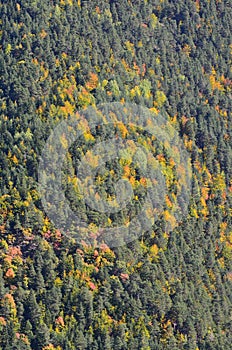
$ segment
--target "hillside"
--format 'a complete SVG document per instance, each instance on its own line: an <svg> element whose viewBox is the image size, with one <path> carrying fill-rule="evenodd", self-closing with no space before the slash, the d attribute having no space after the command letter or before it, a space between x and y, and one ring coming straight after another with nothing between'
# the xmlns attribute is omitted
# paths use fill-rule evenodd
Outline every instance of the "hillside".
<svg viewBox="0 0 232 350"><path fill-rule="evenodd" d="M231 115L232 107L231 78L232 26L230 3L226 0L136 0L98 1L69 0L19 1L1 1L0 62L0 271L0 350L125 350L230 350L232 339L232 243L231 218L232 168Z"/></svg>

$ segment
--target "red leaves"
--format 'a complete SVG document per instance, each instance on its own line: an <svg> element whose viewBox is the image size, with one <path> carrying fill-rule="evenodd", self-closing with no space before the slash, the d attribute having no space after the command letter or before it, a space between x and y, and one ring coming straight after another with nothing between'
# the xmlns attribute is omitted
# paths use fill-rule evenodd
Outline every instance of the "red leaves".
<svg viewBox="0 0 232 350"><path fill-rule="evenodd" d="M123 281L125 281L129 279L129 275L126 273L121 273L120 276Z"/></svg>
<svg viewBox="0 0 232 350"><path fill-rule="evenodd" d="M95 290L97 288L94 283L90 281L89 283L89 287L93 290Z"/></svg>

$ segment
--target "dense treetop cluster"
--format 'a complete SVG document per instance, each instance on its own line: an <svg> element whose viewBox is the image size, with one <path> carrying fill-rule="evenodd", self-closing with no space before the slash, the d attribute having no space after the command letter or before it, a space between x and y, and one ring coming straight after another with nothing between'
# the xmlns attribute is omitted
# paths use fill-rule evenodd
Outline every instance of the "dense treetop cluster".
<svg viewBox="0 0 232 350"><path fill-rule="evenodd" d="M232 184L231 113L232 109L231 88L232 25L230 3L226 0L130 0L46 0L42 1L11 0L0 2L1 23L0 40L0 167L0 350L85 350L124 350L128 349L139 350L227 350L231 349L232 319L232 259L231 202ZM89 244L84 238L79 242L63 234L48 218L43 208L38 187L38 166L41 153L50 134L58 123L81 110L108 102L134 103L148 108L155 119L159 113L163 114L178 133L191 157L192 179L192 191L187 214L178 225L174 225L173 209L176 199L177 171L172 160L151 136L139 130L133 131L136 138L156 156L163 170L169 192L165 199L163 210L148 232L144 231L140 238L117 248L111 248L103 241L96 246ZM139 171L133 158L107 164L96 180L102 198L112 198L115 178L125 177L131 183L135 195L133 204L117 215L98 214L82 202L75 179L75 168L81 158L88 153L90 162L95 160L91 150L94 143L119 133L125 141L132 130L122 123L115 126L115 130L105 127L89 131L68 150L64 168L64 189L70 204L96 233L98 225L112 226L125 223L139 211L145 197L147 180ZM167 221L174 229L166 231Z"/></svg>

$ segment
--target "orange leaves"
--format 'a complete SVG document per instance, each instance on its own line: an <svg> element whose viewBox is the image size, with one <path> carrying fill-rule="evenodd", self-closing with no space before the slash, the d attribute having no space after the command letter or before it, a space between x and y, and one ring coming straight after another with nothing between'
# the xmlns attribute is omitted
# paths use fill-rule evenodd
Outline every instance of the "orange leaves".
<svg viewBox="0 0 232 350"><path fill-rule="evenodd" d="M56 319L55 323L56 321L56 324L60 325L62 327L66 326L65 325L64 320L62 316L60 316Z"/></svg>
<svg viewBox="0 0 232 350"><path fill-rule="evenodd" d="M11 268L9 268L6 273L5 276L8 278L14 278L15 276L14 270Z"/></svg>
<svg viewBox="0 0 232 350"><path fill-rule="evenodd" d="M74 112L75 106L70 103L69 101L65 101L65 106L60 107L60 109L63 113L66 116L70 115Z"/></svg>
<svg viewBox="0 0 232 350"><path fill-rule="evenodd" d="M120 276L123 281L125 281L129 279L129 275L126 273L121 273Z"/></svg>
<svg viewBox="0 0 232 350"><path fill-rule="evenodd" d="M42 30L40 33L40 37L43 39L47 36L47 32L43 29Z"/></svg>
<svg viewBox="0 0 232 350"><path fill-rule="evenodd" d="M165 200L168 207L168 208L172 208L173 204L170 199L168 195L166 195Z"/></svg>
<svg viewBox="0 0 232 350"><path fill-rule="evenodd" d="M14 308L16 307L14 299L12 295L8 293L6 294L5 294L4 298L7 303L13 308Z"/></svg>
<svg viewBox="0 0 232 350"><path fill-rule="evenodd" d="M140 180L140 183L143 187L147 187L147 179L144 177L143 176Z"/></svg>
<svg viewBox="0 0 232 350"><path fill-rule="evenodd" d="M162 107L165 102L167 98L163 91L159 90L157 91L156 92L156 101L157 105L159 108Z"/></svg>
<svg viewBox="0 0 232 350"><path fill-rule="evenodd" d="M55 350L56 349L54 345L52 344L50 344L42 348L42 350Z"/></svg>
<svg viewBox="0 0 232 350"><path fill-rule="evenodd" d="M5 318L1 316L0 317L0 325L1 325L5 326L6 324Z"/></svg>
<svg viewBox="0 0 232 350"><path fill-rule="evenodd" d="M96 11L96 13L100 15L101 13L101 11L99 7L97 5L95 9Z"/></svg>
<svg viewBox="0 0 232 350"><path fill-rule="evenodd" d="M129 181L133 188L135 187L136 183L135 177L134 176L130 176Z"/></svg>
<svg viewBox="0 0 232 350"><path fill-rule="evenodd" d="M216 80L215 76L214 75L210 75L209 78L211 86L211 87L213 90L217 89L221 91L225 90L224 89L220 82Z"/></svg>
<svg viewBox="0 0 232 350"><path fill-rule="evenodd" d="M198 13L200 10L200 0L196 0L195 3L196 9Z"/></svg>
<svg viewBox="0 0 232 350"><path fill-rule="evenodd" d="M130 174L130 167L127 165L125 165L123 169L124 171L124 176L127 178L129 178Z"/></svg>
<svg viewBox="0 0 232 350"><path fill-rule="evenodd" d="M95 290L97 289L96 285L92 282L90 281L88 284L90 288L90 289Z"/></svg>
<svg viewBox="0 0 232 350"><path fill-rule="evenodd" d="M128 135L128 131L125 125L121 122L117 123L117 128L120 132L123 139L124 138Z"/></svg>
<svg viewBox="0 0 232 350"><path fill-rule="evenodd" d="M12 261L16 263L21 264L22 262L22 255L21 251L19 247L9 247L8 251L4 259L5 263L10 267L12 267ZM11 268L7 271L6 276L6 277L10 277L13 278L14 276L14 272Z"/></svg>
<svg viewBox="0 0 232 350"><path fill-rule="evenodd" d="M172 228L174 228L176 224L176 220L174 216L167 210L165 210L163 214L164 216L165 221L166 221L170 224Z"/></svg>
<svg viewBox="0 0 232 350"><path fill-rule="evenodd" d="M17 314L16 305L13 297L10 293L6 293L4 297L1 302L4 303L8 304L10 313L12 318L15 319Z"/></svg>
<svg viewBox="0 0 232 350"><path fill-rule="evenodd" d="M218 79L216 76L217 74L214 68L212 68L212 73L213 74L209 75L209 79L212 90L219 89L217 90L224 91L224 86L222 85L224 82L226 77L222 76Z"/></svg>
<svg viewBox="0 0 232 350"><path fill-rule="evenodd" d="M94 90L97 87L98 83L98 77L96 73L89 73L89 80L85 85L86 89L90 91Z"/></svg>
<svg viewBox="0 0 232 350"><path fill-rule="evenodd" d="M208 200L209 196L208 197L209 188L207 187L202 187L201 190L203 199L206 200Z"/></svg>

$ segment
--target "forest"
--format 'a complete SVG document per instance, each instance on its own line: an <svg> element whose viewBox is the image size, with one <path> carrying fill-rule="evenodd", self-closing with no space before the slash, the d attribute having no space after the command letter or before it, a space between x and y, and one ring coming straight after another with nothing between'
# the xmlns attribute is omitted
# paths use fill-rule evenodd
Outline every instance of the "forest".
<svg viewBox="0 0 232 350"><path fill-rule="evenodd" d="M231 5L228 0L10 0L0 0L0 271L0 350L230 350L232 341L232 132L231 128L232 96L232 28ZM63 205L60 192L47 204L51 213L56 213L56 223L45 209L39 184L41 180L41 154L48 158L52 164L48 174L47 199L54 188L52 180L60 178L62 191L71 209L86 224L87 230L77 229L75 225L65 227L66 213L58 210L58 204ZM114 231L118 226L127 227L132 219L139 215L152 185L149 173L162 183L155 195L159 203L157 211L149 207L141 216L148 224L133 227L114 244L101 234L101 227ZM165 131L167 138L161 141L145 128L130 124L128 116L131 106L147 112L147 123ZM116 160L108 159L97 173L101 160L101 145L108 140L120 140L123 149ZM49 139L55 129L74 116L82 135L73 142L61 132L57 138ZM119 212L114 183L121 179L134 191L130 202ZM96 191L89 200L89 206L80 189L77 174L78 169L86 173L86 184L90 177L88 171L96 174L93 185ZM107 113L98 112L99 124L92 127L88 111L96 111L100 106L111 106L114 124L106 123ZM188 166L174 146L178 138L189 156ZM66 153L62 165L58 156L53 158L47 152L54 151L59 145ZM109 212L103 208L102 199L111 205ZM184 206L184 213L179 217L180 205ZM118 105L120 118L113 109ZM167 121L161 126L161 115ZM104 151L110 155L111 146ZM71 134L75 128L67 128ZM188 179L191 173L191 187Z"/></svg>

